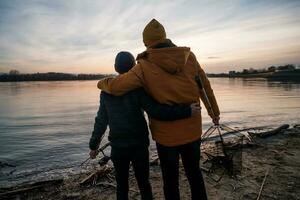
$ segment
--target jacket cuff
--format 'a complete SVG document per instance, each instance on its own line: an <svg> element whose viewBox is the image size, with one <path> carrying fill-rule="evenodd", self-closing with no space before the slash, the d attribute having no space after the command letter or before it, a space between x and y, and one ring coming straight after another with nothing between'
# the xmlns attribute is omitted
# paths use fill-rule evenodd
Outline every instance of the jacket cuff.
<svg viewBox="0 0 300 200"><path fill-rule="evenodd" d="M91 138L89 142L89 146L90 150L97 150L98 146L97 142L93 140L95 139Z"/></svg>
<svg viewBox="0 0 300 200"><path fill-rule="evenodd" d="M216 117L214 113L210 110L209 109L208 114L211 118L215 118Z"/></svg>

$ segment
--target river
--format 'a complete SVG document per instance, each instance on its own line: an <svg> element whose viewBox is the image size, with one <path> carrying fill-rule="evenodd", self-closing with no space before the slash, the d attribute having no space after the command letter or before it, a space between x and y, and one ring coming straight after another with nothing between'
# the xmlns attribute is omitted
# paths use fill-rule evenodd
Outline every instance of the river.
<svg viewBox="0 0 300 200"><path fill-rule="evenodd" d="M94 120L99 104L99 91L96 87L96 81L56 81L54 82L34 82L0 83L0 187L15 185L23 182L27 182L59 177L67 174L78 173L80 163L88 157L88 141L92 131ZM221 112L221 122L236 127L244 127L270 125L277 125L285 123L292 124L300 124L300 84L288 82L272 82L256 79L243 79L211 78L211 83L217 98ZM211 124L206 111L203 112L203 118L204 130Z"/></svg>

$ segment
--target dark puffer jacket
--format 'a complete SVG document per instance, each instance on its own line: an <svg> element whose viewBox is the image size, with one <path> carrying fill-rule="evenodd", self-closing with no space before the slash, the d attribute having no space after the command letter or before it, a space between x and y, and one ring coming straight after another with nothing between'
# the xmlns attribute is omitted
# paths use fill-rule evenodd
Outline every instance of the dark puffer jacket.
<svg viewBox="0 0 300 200"><path fill-rule="evenodd" d="M172 106L158 103L148 95L147 95L143 89L136 89L122 96L113 96L102 91L100 95L100 106L95 120L94 129L89 145L91 150L97 149L101 139L107 128L108 124L110 129L108 138L111 143L111 146L120 147L149 146L148 128L143 111L144 110L152 117L161 120L168 121L191 117L191 109L189 105L174 105Z"/></svg>

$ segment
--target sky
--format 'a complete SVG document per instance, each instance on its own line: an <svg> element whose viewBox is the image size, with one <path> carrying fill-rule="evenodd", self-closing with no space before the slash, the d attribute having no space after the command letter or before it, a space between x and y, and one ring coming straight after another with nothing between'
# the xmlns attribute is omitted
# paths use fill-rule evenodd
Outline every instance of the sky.
<svg viewBox="0 0 300 200"><path fill-rule="evenodd" d="M142 32L146 24L154 17L164 25L167 35L177 46L188 46L195 54L199 62L206 72L214 73L247 68L264 68L272 65L295 64L300 65L300 0L282 0L215 0L172 0L168 1L158 0L139 1L127 0L50 0L0 0L0 72L7 72L12 69L17 69L22 73L45 72L92 73L113 73L114 57L120 51L129 51L136 55L145 50L142 39Z"/></svg>

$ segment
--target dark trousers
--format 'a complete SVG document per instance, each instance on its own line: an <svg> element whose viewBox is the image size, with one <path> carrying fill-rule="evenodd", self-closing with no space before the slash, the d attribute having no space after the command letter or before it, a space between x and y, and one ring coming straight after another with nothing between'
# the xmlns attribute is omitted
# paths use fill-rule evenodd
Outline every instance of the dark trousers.
<svg viewBox="0 0 300 200"><path fill-rule="evenodd" d="M192 200L205 200L207 199L205 187L202 175L200 168L200 141L197 141L183 145L173 147L169 147L161 145L157 143L157 149L160 161L163 179L165 200L180 200L179 185L179 156L181 156L182 161L189 184L190 185Z"/></svg>
<svg viewBox="0 0 300 200"><path fill-rule="evenodd" d="M141 195L142 200L153 200L151 186L149 182L149 152L147 147L141 147L133 148L135 147L125 148L120 148L112 147L111 154L111 159L113 163L115 170L115 174L117 185L117 200L128 200L128 193L129 187L128 183L129 171L130 162L131 162L134 170L135 175Z"/></svg>

